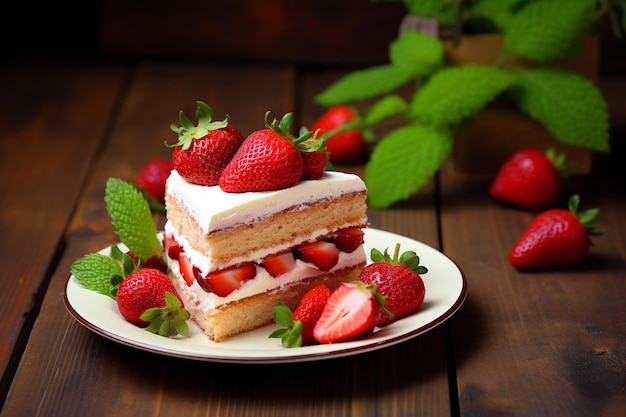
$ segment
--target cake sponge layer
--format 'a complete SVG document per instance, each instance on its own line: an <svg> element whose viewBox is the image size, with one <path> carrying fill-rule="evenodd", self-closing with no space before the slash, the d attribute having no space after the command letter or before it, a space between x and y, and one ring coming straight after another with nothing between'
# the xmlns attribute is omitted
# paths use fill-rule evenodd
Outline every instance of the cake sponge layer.
<svg viewBox="0 0 626 417"><path fill-rule="evenodd" d="M343 195L336 198L328 198L291 207L261 220L216 231L206 235L201 229L195 220L178 202L171 194L166 196L168 220L180 236L184 236L185 242L180 242L188 252L196 252L209 260L210 265L197 264L205 274L217 268L221 268L246 261L263 259L267 255L285 250L304 242L313 241L346 227L365 227L367 223L365 198L367 192L356 192Z"/></svg>
<svg viewBox="0 0 626 417"><path fill-rule="evenodd" d="M202 299L197 295L193 288L188 286L176 268L169 268L169 275L177 290L184 300L185 307L190 313L192 318L199 326L207 337L214 342L219 342L235 335L273 323L273 309L280 300L294 311L303 295L310 289L321 284L325 284L332 290L339 286L342 282L356 280L365 263L363 263L329 273L325 273L299 281L291 283L281 288L258 294L222 305L214 309L205 307Z"/></svg>

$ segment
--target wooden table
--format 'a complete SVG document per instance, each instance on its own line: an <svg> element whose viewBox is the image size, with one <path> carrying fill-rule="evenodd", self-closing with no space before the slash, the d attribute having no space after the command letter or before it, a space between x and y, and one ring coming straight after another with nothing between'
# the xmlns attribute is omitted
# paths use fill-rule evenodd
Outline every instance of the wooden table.
<svg viewBox="0 0 626 417"><path fill-rule="evenodd" d="M622 416L626 405L626 190L616 173L623 172L624 146L617 145L614 155L598 157L593 175L567 180L563 196L580 193L584 208L601 208L600 226L609 231L596 240L584 264L567 270L521 274L506 262L509 249L535 215L497 204L487 196L488 181L460 177L447 167L412 199L387 210L369 210L372 227L400 233L441 250L462 268L468 283L468 299L452 319L421 336L389 348L349 357L303 363L264 365L222 364L169 357L128 347L92 333L69 315L62 301L70 265L77 258L117 242L103 202L104 184L110 176L131 180L144 162L171 154L161 143L173 139L169 127L181 109L192 115L197 100L207 101L222 118L227 112L245 134L262 126L266 109L277 115L294 110L300 124L310 124L323 110L313 105L312 96L338 75L330 71L299 71L291 67L247 67L194 63L141 62L135 63L7 63L0 68L0 233L3 239L0 261L1 296L0 353L2 416L396 416L539 416Z"/></svg>

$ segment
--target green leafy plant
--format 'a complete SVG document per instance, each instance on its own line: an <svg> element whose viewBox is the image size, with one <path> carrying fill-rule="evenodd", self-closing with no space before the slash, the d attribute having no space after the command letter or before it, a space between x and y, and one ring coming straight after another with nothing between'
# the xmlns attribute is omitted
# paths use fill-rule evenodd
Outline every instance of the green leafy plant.
<svg viewBox="0 0 626 417"><path fill-rule="evenodd" d="M575 56L583 35L591 30L602 14L612 16L616 33L626 24L616 18L626 10L626 2L622 0L472 0L403 0L409 15L436 21L440 35L446 27L459 31L503 33L503 55L492 65L474 65L452 66L444 62L445 43L440 37L416 30L405 30L389 45L389 63L350 72L325 89L315 97L316 103L327 106L368 102L358 119L346 125L345 129L358 128L371 133L374 127L390 126L381 138L377 139L366 168L365 181L369 191L369 203L372 207L385 208L416 193L437 171L452 152L455 130L464 119L477 113L499 95L509 95L522 112L544 125L558 142L599 152L609 152L609 131L607 106L601 93L593 82L576 73L546 65L556 60ZM521 57L533 66L516 66L511 63ZM414 91L409 99L405 93L407 86Z"/></svg>

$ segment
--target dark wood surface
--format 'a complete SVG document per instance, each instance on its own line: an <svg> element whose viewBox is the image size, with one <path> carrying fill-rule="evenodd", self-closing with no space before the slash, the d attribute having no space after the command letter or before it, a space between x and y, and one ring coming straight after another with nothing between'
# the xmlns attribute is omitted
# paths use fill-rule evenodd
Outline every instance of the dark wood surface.
<svg viewBox="0 0 626 417"><path fill-rule="evenodd" d="M468 298L453 319L422 336L389 348L349 357L305 363L270 365L231 365L174 358L133 349L96 335L76 322L64 308L63 294L73 260L117 242L103 203L104 183L112 176L130 180L147 160L171 155L161 143L173 135L169 128L181 108L191 115L199 98L210 104L221 118L227 113L245 134L262 126L265 110L278 114L294 110L299 124L310 124L323 110L312 104L312 96L339 74L332 71L299 71L291 65L253 66L141 61L131 64L83 64L69 63L7 64L0 67L0 230L4 241L0 257L1 302L0 353L2 416L112 415L125 416L416 416L465 416L546 415L621 416L626 408L626 186L618 175L623 172L624 148L616 131L612 156L598 156L592 175L568 180L560 205L571 193L580 192L583 206L601 208L600 226L609 231L595 240L589 257L577 268L547 272L519 273L506 260L508 250L535 215L499 205L487 197L488 181L459 176L448 166L413 198L390 209L368 211L372 227L400 233L437 248L457 263L468 280ZM613 114L619 116L624 102L610 82ZM361 174L363 167L345 167Z"/></svg>

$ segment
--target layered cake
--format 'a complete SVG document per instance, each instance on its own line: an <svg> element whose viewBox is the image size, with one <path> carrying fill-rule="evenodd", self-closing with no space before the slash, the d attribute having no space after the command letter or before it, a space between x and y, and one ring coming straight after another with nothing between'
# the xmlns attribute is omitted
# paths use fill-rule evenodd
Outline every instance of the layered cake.
<svg viewBox="0 0 626 417"><path fill-rule="evenodd" d="M290 187L271 191L227 193L218 186L191 184L174 169L168 179L165 198L167 213L164 238L169 274L192 317L210 339L216 342L273 322L273 309L279 300L293 309L307 290L323 282L332 289L342 282L355 280L366 261L363 245L363 228L367 226L365 185L357 175L326 171L319 179L302 181Z"/></svg>

